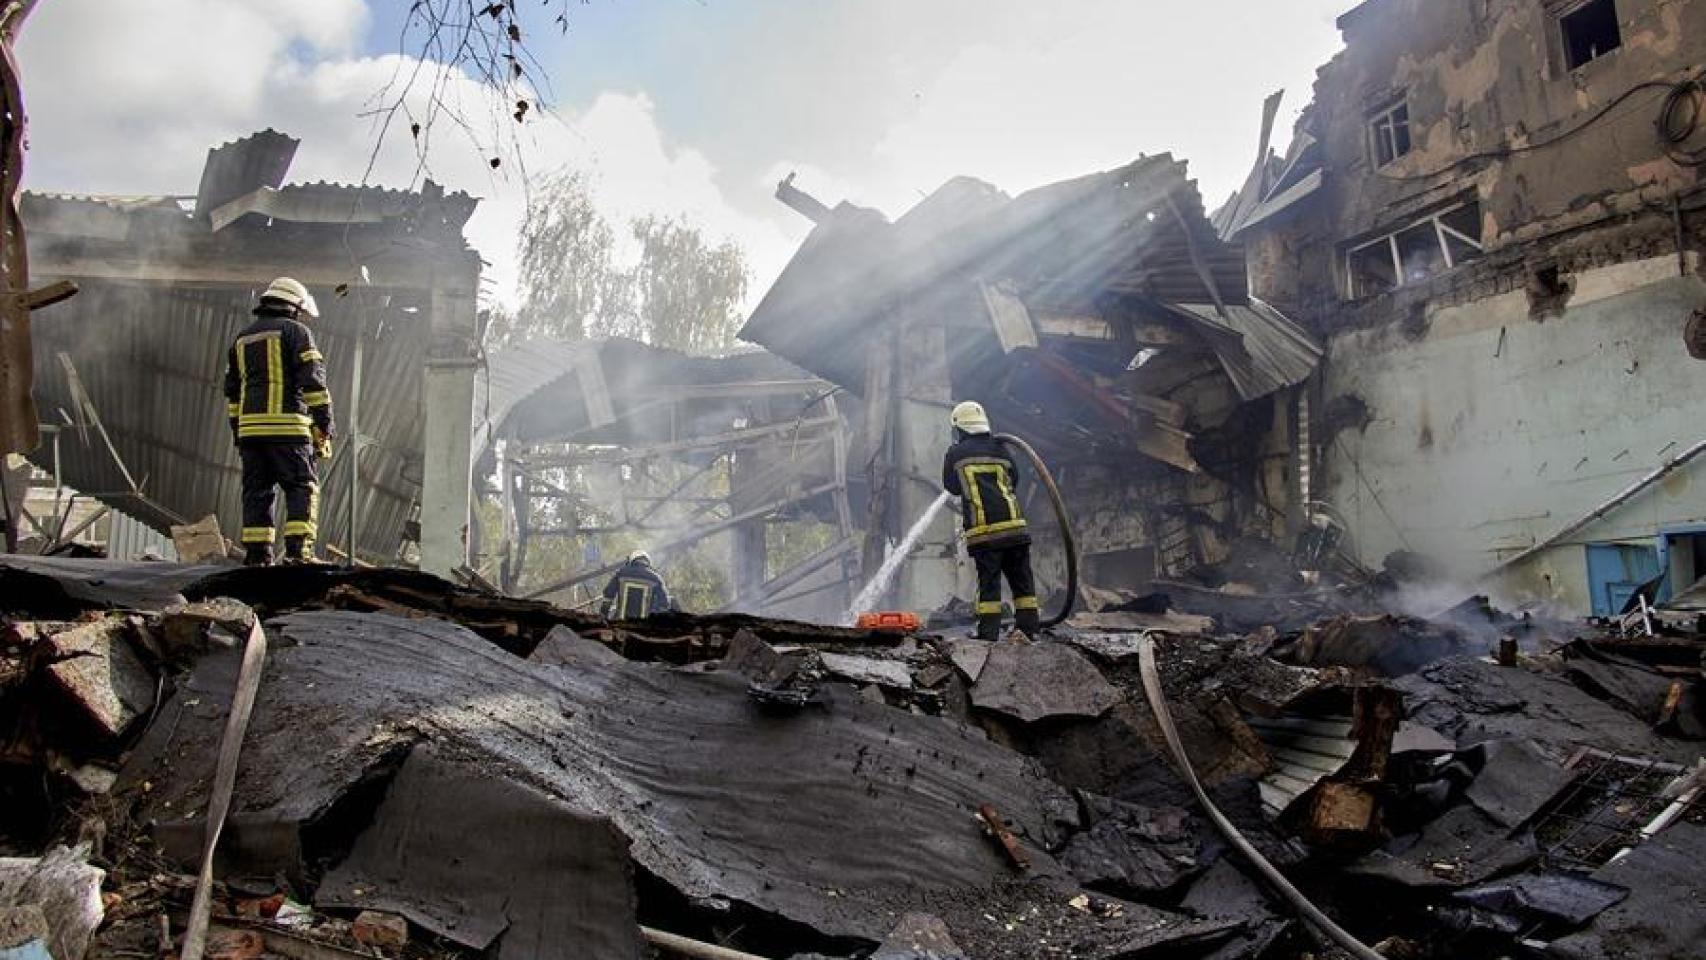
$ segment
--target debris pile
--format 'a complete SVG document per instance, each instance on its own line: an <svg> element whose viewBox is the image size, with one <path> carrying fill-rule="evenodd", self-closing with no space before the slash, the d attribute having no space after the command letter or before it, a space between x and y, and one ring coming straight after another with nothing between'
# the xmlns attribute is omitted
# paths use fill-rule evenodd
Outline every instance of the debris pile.
<svg viewBox="0 0 1706 960"><path fill-rule="evenodd" d="M1528 626L1513 656L1498 656L1512 619L1482 609L1488 628L1339 607L1246 628L1253 611L1183 613L1166 602L1104 603L1038 643L838 628L741 616L669 616L622 624L396 570L248 570L17 557L0 559L0 710L6 721L0 795L9 810L0 861L0 947L9 959L191 955L199 891L208 903L206 953L214 957L531 957L1240 958L1322 956L1316 931L1270 888L1193 798L1143 684L1147 645L1190 766L1238 834L1341 926L1388 956L1696 957L1705 913L1695 865L1704 848L1700 637L1680 631L1633 640L1592 624ZM197 881L219 788L239 677L260 677L208 885Z"/></svg>

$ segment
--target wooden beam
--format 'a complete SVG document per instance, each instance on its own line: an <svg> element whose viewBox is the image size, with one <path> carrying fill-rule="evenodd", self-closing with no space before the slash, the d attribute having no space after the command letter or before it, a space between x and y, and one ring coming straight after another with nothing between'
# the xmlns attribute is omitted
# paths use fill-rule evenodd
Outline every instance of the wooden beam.
<svg viewBox="0 0 1706 960"><path fill-rule="evenodd" d="M70 298L78 292L77 284L62 280L23 295L23 308L30 311L42 309Z"/></svg>

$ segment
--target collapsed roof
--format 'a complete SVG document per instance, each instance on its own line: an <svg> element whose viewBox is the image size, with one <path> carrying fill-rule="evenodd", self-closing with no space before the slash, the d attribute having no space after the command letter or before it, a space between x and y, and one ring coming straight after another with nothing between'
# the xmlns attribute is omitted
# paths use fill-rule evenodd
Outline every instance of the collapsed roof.
<svg viewBox="0 0 1706 960"><path fill-rule="evenodd" d="M1183 163L1161 154L1116 169L1046 186L1010 198L989 184L963 177L951 181L892 224L878 212L844 203L829 209L784 183L778 194L817 223L739 334L860 395L865 391L873 357L886 355L885 340L896 328L935 323L947 329L947 358L955 397L981 400L1005 421L1055 420L1057 428L1031 430L1043 439L1073 437L1068 446L1083 451L1085 434L1127 440L1144 453L1186 470L1198 469L1185 447L1188 431L1216 427L1225 410L1179 393L1206 374L1227 387L1233 404L1257 399L1306 379L1323 352L1312 336L1276 311L1248 297L1243 249L1218 238Z"/></svg>

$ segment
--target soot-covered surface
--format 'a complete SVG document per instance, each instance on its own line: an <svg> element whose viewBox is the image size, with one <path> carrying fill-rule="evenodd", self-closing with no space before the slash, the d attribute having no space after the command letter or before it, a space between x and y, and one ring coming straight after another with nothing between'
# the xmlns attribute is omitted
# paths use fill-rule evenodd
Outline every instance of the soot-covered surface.
<svg viewBox="0 0 1706 960"><path fill-rule="evenodd" d="M195 566L170 563L132 562L15 555L0 556L0 611L27 611L36 616L70 617L80 610L113 608L156 611L184 600L184 592L200 581L226 569L218 566Z"/></svg>
<svg viewBox="0 0 1706 960"><path fill-rule="evenodd" d="M326 877L316 893L316 906L383 910L400 914L437 935L482 952L498 941L496 960L637 960L642 954L631 865L625 839L605 819L587 815L512 779L487 776L477 759L448 756L439 748L424 744L414 749L393 779L369 829L362 833L349 857Z"/></svg>
<svg viewBox="0 0 1706 960"><path fill-rule="evenodd" d="M1461 748L1492 739L1524 738L1549 747L1555 754L1568 755L1581 746L1592 746L1622 755L1652 757L1690 765L1699 755L1699 745L1661 736L1634 716L1600 700L1561 677L1540 674L1526 669L1503 667L1476 657L1443 660L1392 682L1403 693L1409 718L1455 739Z"/></svg>
<svg viewBox="0 0 1706 960"><path fill-rule="evenodd" d="M248 836L277 836L280 827L313 823L356 783L419 740L437 741L477 760L493 776L520 780L587 813L609 818L631 842L634 860L691 899L734 901L808 925L827 935L879 941L892 926L895 909L934 903L952 929L977 910L978 897L1012 872L974 821L976 806L991 802L1030 844L1055 836L1055 825L1075 816L1070 798L1027 761L956 722L907 714L830 689L824 706L789 716L767 715L748 699L741 676L638 664L580 664L574 671L526 662L449 623L350 613L300 613L269 622L273 645L240 769L231 846L240 859ZM148 813L179 824L194 823L204 801L234 664L230 653L204 658L165 723L157 723L126 773L126 780L152 779ZM1047 868L1048 856L1033 848L1032 859ZM243 822L272 827L245 832ZM958 916L940 905L963 904Z"/></svg>

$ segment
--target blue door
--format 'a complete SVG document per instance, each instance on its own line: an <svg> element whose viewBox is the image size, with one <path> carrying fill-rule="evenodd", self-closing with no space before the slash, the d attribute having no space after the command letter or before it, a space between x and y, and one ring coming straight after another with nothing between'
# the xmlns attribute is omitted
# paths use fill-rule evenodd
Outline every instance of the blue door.
<svg viewBox="0 0 1706 960"><path fill-rule="evenodd" d="M1594 616L1616 616L1639 587L1658 577L1661 572L1657 550L1649 546L1622 544L1588 544L1587 548L1588 580Z"/></svg>

